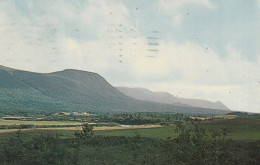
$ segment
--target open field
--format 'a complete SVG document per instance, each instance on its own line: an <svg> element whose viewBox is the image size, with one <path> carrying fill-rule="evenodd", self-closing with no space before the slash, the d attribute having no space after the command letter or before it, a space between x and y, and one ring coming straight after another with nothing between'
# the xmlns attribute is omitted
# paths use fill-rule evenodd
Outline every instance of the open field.
<svg viewBox="0 0 260 165"><path fill-rule="evenodd" d="M174 128L175 127L157 127L159 128L141 129L133 129L115 130L97 131L96 133L97 135L112 136L134 136L139 135L143 137L158 138L162 138L162 139L170 137L170 138L177 137L177 133L175 133Z"/></svg>
<svg viewBox="0 0 260 165"><path fill-rule="evenodd" d="M0 119L0 125L23 125L21 124L26 125L73 125L71 126L75 125L79 125L83 122L79 122L65 121L35 121L19 120L6 120Z"/></svg>
<svg viewBox="0 0 260 165"><path fill-rule="evenodd" d="M226 127L229 132L226 138L236 140L260 140L260 119L255 119L238 118L234 119L229 119L223 120L223 119L211 121L203 121L200 125L207 127L208 129L215 130L220 129ZM177 136L174 130L174 126L163 127L159 125L143 125L145 126L125 127L121 127L117 126L113 127L94 127L95 135L114 136L131 136L140 135L144 137L159 138L165 138L169 137L173 138ZM17 124L20 123L44 125L71 125L71 127L49 128L24 129L21 131L25 134L58 134L64 137L73 137L74 132L81 130L81 126L74 126L75 123L77 125L82 123L77 122L73 122L39 121L33 122L35 121L13 121ZM7 135L10 135L17 131L17 129L4 129L0 131L0 138ZM1 120L0 122L7 124L15 124L11 121L5 121Z"/></svg>
<svg viewBox="0 0 260 165"><path fill-rule="evenodd" d="M225 127L227 128L229 132L227 137L232 139L235 140L260 140L260 119L255 119L241 118L237 118L235 119L223 120L219 120L204 122L201 125L208 127L210 129L220 129Z"/></svg>
<svg viewBox="0 0 260 165"><path fill-rule="evenodd" d="M252 119L237 118L233 119L227 119L223 120L223 119L212 121L202 122L200 125L207 127L209 129L216 129L214 130L220 129L225 127L228 129L229 133L228 133L226 138L228 139L239 140L260 140L260 119ZM176 137L177 135L174 130L174 126L170 126L168 127L155 128L149 129L127 130L110 130L97 132L97 134L99 134L107 136L133 136L137 134L139 134L142 136L146 137L159 138Z"/></svg>
<svg viewBox="0 0 260 165"><path fill-rule="evenodd" d="M190 116L191 119L205 120L212 119L217 119L215 118L224 119L234 119L238 117L237 115L216 115L218 116L208 117L200 117Z"/></svg>
<svg viewBox="0 0 260 165"><path fill-rule="evenodd" d="M168 137L169 134L168 129L159 129L164 127L157 125L143 125L145 126L125 127L94 127L95 135L114 136L134 136L138 134L145 137L160 138ZM44 135L53 135L57 134L61 137L67 138L71 138L75 136L74 135L75 131L77 131L81 130L81 127L63 127L59 128L46 128L26 129L22 129L21 132L27 138ZM2 129L4 130L0 130L0 141L4 139L6 139L14 135L18 130L19 129Z"/></svg>
<svg viewBox="0 0 260 165"><path fill-rule="evenodd" d="M127 130L144 129L156 128L160 128L163 126L159 125L140 125L142 126L125 127L120 126L108 127L94 127L93 130L96 131L101 131L118 130ZM71 124L71 127L67 127L51 128L43 128L27 129L22 129L22 131L43 130L62 130L73 131L77 131L81 130L81 126L75 126ZM19 129L2 129L1 131L0 129L0 133L16 132ZM82 123L78 123L77 125L81 124ZM51 125L53 124L48 124ZM65 123L64 125L66 125Z"/></svg>

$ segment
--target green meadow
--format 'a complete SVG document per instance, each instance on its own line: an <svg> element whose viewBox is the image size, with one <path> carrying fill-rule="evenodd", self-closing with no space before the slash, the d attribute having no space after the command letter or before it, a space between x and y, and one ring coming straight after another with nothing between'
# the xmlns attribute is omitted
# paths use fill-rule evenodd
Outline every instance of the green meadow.
<svg viewBox="0 0 260 165"><path fill-rule="evenodd" d="M260 119L252 119L238 118L236 119L220 119L209 121L200 121L195 124L191 122L185 122L180 125L176 124L167 126L153 128L131 127L96 127L92 128L92 124L84 127L39 128L15 130L0 130L0 164L37 164L41 165L54 164L87 164L147 164L170 164L245 164L259 164L259 153L260 131L259 127ZM223 128L227 128L227 136L222 136L221 131ZM216 138L212 137L213 130L220 131ZM184 128L177 131L178 128ZM206 129L206 133L202 132ZM85 129L90 127L92 129Z"/></svg>
<svg viewBox="0 0 260 165"><path fill-rule="evenodd" d="M204 121L198 124L210 130L215 130L223 128L227 128L228 132L226 138L234 140L260 140L260 119L236 118L238 119L223 119L212 121ZM99 130L94 128L95 135L112 136L134 136L139 135L143 137L156 138L164 139L167 138L173 138L177 137L177 133L175 131L175 126L163 126L165 127L153 128L130 128L132 127L117 130L116 127L114 131L111 127L104 128L103 130ZM30 129L22 130L22 133L26 135L31 135L52 134L57 134L63 137L73 137L75 131L80 129L79 127L75 128L71 127L65 127L60 129L51 128L39 129ZM36 121L37 122L29 121L24 122L22 121L16 121L16 124L21 123L28 123L39 125L37 124L48 125L46 124L55 125L69 125L80 124L73 122L58 122L52 121L48 122L46 121L42 122ZM16 132L16 130L9 131L7 130L0 130L0 138L6 136L10 135ZM6 123L10 124L9 121L5 121Z"/></svg>
<svg viewBox="0 0 260 165"><path fill-rule="evenodd" d="M177 135L178 134L174 131L174 127L164 127L160 128L153 128L141 129L121 130L117 130L101 131L97 131L96 133L97 135L112 136L138 136L154 138L160 138L162 139L170 137L176 137Z"/></svg>
<svg viewBox="0 0 260 165"><path fill-rule="evenodd" d="M223 119L212 121L207 121L200 123L200 125L206 127L211 130L225 128L227 128L228 131L226 139L239 140L260 140L260 119L254 119L238 118L236 119ZM168 127L156 128L147 129L127 130L119 130L99 131L95 133L99 135L112 136L131 136L140 135L144 137L159 138L164 138L173 137L173 138L177 136L177 134L175 131L175 127L173 126L166 126Z"/></svg>
<svg viewBox="0 0 260 165"><path fill-rule="evenodd" d="M8 120L0 119L0 125L10 125L8 126L13 125L73 125L71 126L75 125L79 125L82 123L80 122L64 121L36 121L20 120Z"/></svg>
<svg viewBox="0 0 260 165"><path fill-rule="evenodd" d="M220 129L226 127L228 131L227 138L229 138L235 140L260 140L260 119L258 118L235 118L237 119L224 120L220 120L205 122L204 121L201 125L205 126L210 129Z"/></svg>

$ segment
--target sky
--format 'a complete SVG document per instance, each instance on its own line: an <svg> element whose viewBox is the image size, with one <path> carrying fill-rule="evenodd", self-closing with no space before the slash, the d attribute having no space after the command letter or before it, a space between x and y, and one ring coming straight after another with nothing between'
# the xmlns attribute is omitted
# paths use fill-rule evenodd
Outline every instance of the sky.
<svg viewBox="0 0 260 165"><path fill-rule="evenodd" d="M212 101L220 101L233 110L241 111L256 112L260 113L260 0L118 0L28 0L24 1L16 0L0 0L0 65L29 71L46 73L66 69L79 69L98 73L114 86L141 87L156 91L166 91L178 97L205 99Z"/></svg>

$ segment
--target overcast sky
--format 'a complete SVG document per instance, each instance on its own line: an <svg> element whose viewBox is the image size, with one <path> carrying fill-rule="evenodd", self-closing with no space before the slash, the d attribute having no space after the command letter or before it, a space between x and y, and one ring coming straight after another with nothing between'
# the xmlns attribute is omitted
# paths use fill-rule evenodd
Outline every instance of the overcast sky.
<svg viewBox="0 0 260 165"><path fill-rule="evenodd" d="M142 87L157 91L167 91L176 96L181 97L204 99L215 101L219 100L233 110L260 112L260 0L254 0L65 0L61 1L49 0L28 0L24 1L18 0L0 0L0 65L37 72L51 72L71 68L97 72L106 79L114 86Z"/></svg>

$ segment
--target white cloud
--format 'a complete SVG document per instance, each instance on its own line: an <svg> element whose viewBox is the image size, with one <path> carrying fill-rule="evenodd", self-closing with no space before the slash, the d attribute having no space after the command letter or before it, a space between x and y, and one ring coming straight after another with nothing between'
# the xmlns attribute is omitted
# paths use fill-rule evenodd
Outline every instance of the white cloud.
<svg viewBox="0 0 260 165"><path fill-rule="evenodd" d="M159 0L156 5L156 7L159 12L159 13L168 15L172 17L173 17L172 22L172 26L176 28L180 28L181 24L183 21L185 17L183 16L189 14L189 12L187 12L187 10L183 10L189 5L193 5L206 8L209 9L214 9L216 6L209 0ZM189 11L189 8L188 10Z"/></svg>
<svg viewBox="0 0 260 165"><path fill-rule="evenodd" d="M80 10L74 6L74 3L60 3L60 1L53 1L48 3L42 2L30 2L22 4L30 10L23 13L22 9L18 8L12 1L2 2L0 8L1 21L3 24L0 29L0 34L1 38L0 43L0 52L1 54L0 59L3 65L8 65L14 67L22 67L26 63L25 67L29 70L41 71L40 66L46 64L46 61L52 61L55 66L47 69L47 71L59 69L64 67L62 61L72 60L65 67L83 67L78 64L77 58L83 65L81 58L85 56L108 56L112 59L110 54L115 54L115 50L112 49L119 49L113 45L118 39L118 35L114 33L118 25L121 24L126 28L132 28L127 19L129 15L128 11L125 6L114 1L98 1L90 0L87 5L81 6ZM31 65L27 65L31 63L37 63L38 67ZM26 12L31 12L26 17L25 14ZM6 12L6 8L11 9ZM113 46L110 50L108 46ZM38 10L33 8L37 6ZM86 61L90 59L85 57ZM38 13L45 13L43 15Z"/></svg>
<svg viewBox="0 0 260 165"><path fill-rule="evenodd" d="M181 9L187 5L195 5L205 7L211 9L215 8L214 4L212 3L208 0L159 0L158 5L159 5L159 9L163 12L171 12L176 11Z"/></svg>
<svg viewBox="0 0 260 165"><path fill-rule="evenodd" d="M181 26L181 24L184 18L182 14L176 14L173 19L172 24L173 27L180 28Z"/></svg>
<svg viewBox="0 0 260 165"><path fill-rule="evenodd" d="M260 86L258 80L260 76L260 57L254 62L249 61L242 56L239 52L230 46L227 46L227 54L229 54L226 58L222 58L208 46L202 46L192 43L179 44L172 42L168 42L164 43L161 43L160 52L156 58L146 59L140 62L140 65L134 65L137 72L132 75L138 75L143 74L136 81L129 82L128 86L140 86L149 88L156 91L168 91L182 97L206 99L213 101L221 101L223 102L232 109L239 110L259 112ZM146 77L154 78L151 82Z"/></svg>
<svg viewBox="0 0 260 165"><path fill-rule="evenodd" d="M148 52L149 46L145 38L132 23L130 19L131 15L126 7L118 1L102 1L90 0L87 5L83 5L79 8L67 3L57 4L55 0L50 6L48 3L42 5L40 12L45 14L37 14L31 13L25 17L17 7L8 1L0 4L0 27L0 64L16 68L42 72L47 72L71 68L93 71L99 73L114 85L147 87L154 90L163 91L168 91L176 95L184 97L208 99L214 101L220 100L232 109L259 112L260 85L258 83L260 75L260 56L256 61L251 62L244 58L239 51L231 45L227 45L227 57L221 58L212 48L207 45L201 45L191 42L179 44L173 41L168 41L160 40L160 46L158 46L158 52ZM182 1L170 1L165 11L178 10L188 4L194 4L210 8L215 7L207 0L184 0ZM177 12L174 19L175 24L181 24L182 19L182 15ZM132 29L136 30L134 34L130 31ZM33 8L32 3L28 7ZM159 1L165 3L168 1ZM151 55L155 57L147 57Z"/></svg>

